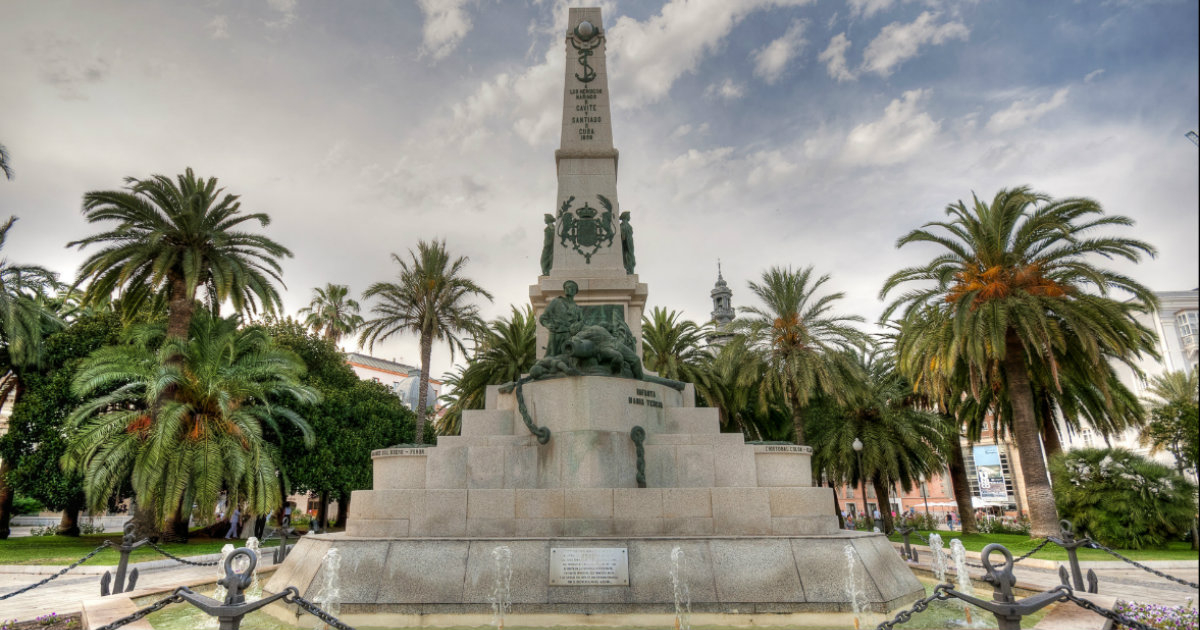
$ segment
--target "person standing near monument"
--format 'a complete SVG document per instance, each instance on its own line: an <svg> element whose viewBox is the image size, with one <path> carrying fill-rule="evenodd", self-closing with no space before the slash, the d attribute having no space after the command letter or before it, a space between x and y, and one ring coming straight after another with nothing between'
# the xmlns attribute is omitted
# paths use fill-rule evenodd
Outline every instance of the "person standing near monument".
<svg viewBox="0 0 1200 630"><path fill-rule="evenodd" d="M570 279L563 283L564 295L556 298L548 304L539 321L549 332L546 354L547 357L562 354L564 344L582 328L582 311L573 298L578 292L578 284Z"/></svg>
<svg viewBox="0 0 1200 630"><path fill-rule="evenodd" d="M543 276L549 275L552 267L555 233L555 217L548 213L544 215L546 226L544 230L544 243L540 261L541 265L541 271Z"/></svg>
<svg viewBox="0 0 1200 630"><path fill-rule="evenodd" d="M622 250L623 262L626 272L631 275L634 273L635 265L635 261L633 235L633 230L629 222L630 218L630 212L623 212L619 215L620 221L620 230Z"/></svg>

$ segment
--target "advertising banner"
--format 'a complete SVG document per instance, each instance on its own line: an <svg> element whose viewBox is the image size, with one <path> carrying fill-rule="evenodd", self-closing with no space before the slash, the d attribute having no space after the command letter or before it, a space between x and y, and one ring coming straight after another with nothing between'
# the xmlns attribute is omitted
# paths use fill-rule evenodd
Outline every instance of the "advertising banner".
<svg viewBox="0 0 1200 630"><path fill-rule="evenodd" d="M978 481L980 497L985 500L1004 500L1008 496L1000 458L998 445L975 445L973 449L973 457Z"/></svg>

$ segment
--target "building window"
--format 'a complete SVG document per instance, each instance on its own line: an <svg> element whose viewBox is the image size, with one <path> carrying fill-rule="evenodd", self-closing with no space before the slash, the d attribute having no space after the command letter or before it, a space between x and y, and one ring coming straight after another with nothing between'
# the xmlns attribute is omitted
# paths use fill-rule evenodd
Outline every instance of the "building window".
<svg viewBox="0 0 1200 630"><path fill-rule="evenodd" d="M1198 333L1200 333L1200 325L1198 325L1198 311L1183 311L1176 315L1176 325L1182 347L1186 355L1190 355L1197 350L1198 338Z"/></svg>

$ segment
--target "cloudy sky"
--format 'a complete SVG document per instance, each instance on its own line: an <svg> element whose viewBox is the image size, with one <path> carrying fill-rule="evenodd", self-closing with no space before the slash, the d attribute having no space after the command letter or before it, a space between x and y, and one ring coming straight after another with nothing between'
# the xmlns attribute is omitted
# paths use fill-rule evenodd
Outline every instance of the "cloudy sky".
<svg viewBox="0 0 1200 630"><path fill-rule="evenodd" d="M771 265L814 266L846 294L842 309L874 320L882 309L876 292L893 269L932 257L932 249L893 247L898 236L942 215L945 204L1024 183L1054 196L1088 196L1137 221L1136 234L1160 248L1157 259L1121 268L1157 291L1197 287L1198 151L1184 135L1198 126L1198 8L1194 1L896 0L612 0L604 2L615 144L621 152L619 194L636 230L639 276L650 286L650 302L706 321L719 257L738 306L752 300L745 284ZM341 2L308 0L108 1L1 1L0 140L10 151L17 178L0 182L0 214L20 216L3 253L9 260L50 266L69 280L86 252L64 249L65 242L93 233L78 212L84 191L121 187L124 176L175 175L190 166L242 196L244 209L270 213L269 234L296 254L285 262L286 309L294 314L327 281L350 285L355 292L396 273L388 254L412 249L419 239L445 238L451 251L471 257L468 272L497 297L484 311L491 318L525 302L538 270L543 214L555 210L554 150L559 140L567 6L581 3L549 0L408 0ZM417 363L416 342L406 339L376 346L375 355ZM449 357L438 352L432 374L450 369Z"/></svg>

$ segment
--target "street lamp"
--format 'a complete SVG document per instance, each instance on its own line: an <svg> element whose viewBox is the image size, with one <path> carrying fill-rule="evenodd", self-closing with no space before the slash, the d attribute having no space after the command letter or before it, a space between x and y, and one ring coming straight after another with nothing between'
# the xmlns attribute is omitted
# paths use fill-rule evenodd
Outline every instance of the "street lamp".
<svg viewBox="0 0 1200 630"><path fill-rule="evenodd" d="M919 475L919 479L922 497L924 502L925 510L926 515L928 520L929 514L930 516L927 497L926 478L923 473Z"/></svg>
<svg viewBox="0 0 1200 630"><path fill-rule="evenodd" d="M870 519L870 513L867 507L867 495L865 485L865 476L862 464L862 451L864 446L860 439L856 438L852 444L852 448L856 453L858 464L858 471L859 471L863 505L863 519Z"/></svg>

